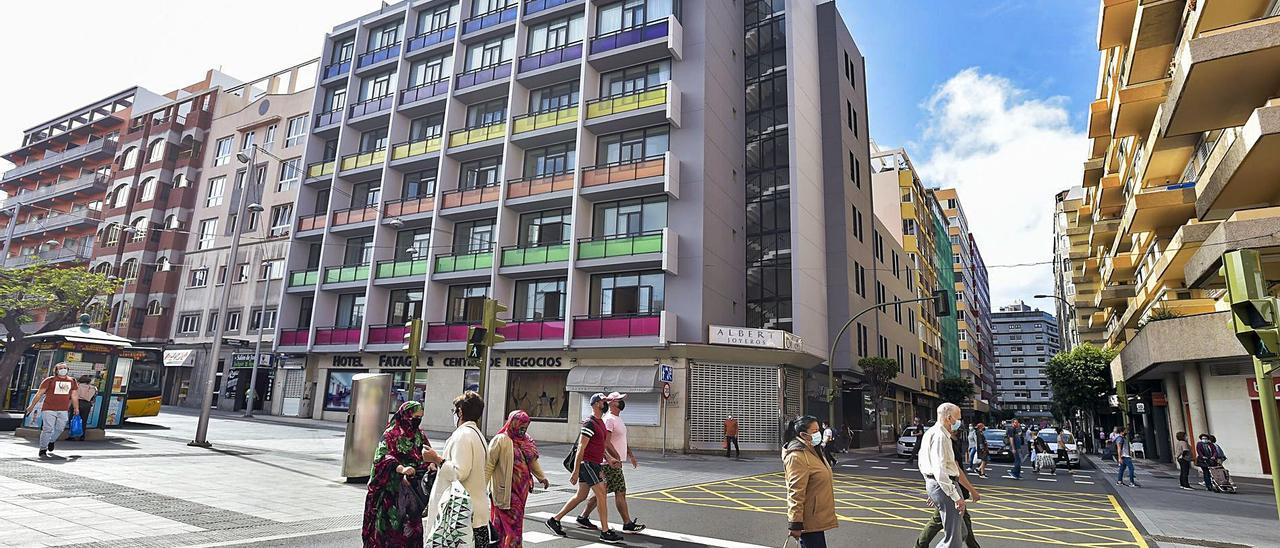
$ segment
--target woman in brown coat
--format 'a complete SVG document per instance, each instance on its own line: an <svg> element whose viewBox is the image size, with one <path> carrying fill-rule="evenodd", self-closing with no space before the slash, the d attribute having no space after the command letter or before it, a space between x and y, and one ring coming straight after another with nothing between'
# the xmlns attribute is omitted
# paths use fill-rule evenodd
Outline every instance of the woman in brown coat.
<svg viewBox="0 0 1280 548"><path fill-rule="evenodd" d="M802 548L826 548L825 531L838 527L834 497L833 472L818 448L823 440L818 419L812 416L805 416L797 419L788 426L783 450L787 491L789 534L798 538Z"/></svg>

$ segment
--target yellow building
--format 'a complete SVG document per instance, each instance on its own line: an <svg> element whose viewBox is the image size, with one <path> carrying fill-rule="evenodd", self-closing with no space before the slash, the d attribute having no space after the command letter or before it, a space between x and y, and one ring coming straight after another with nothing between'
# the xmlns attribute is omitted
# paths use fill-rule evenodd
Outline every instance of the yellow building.
<svg viewBox="0 0 1280 548"><path fill-rule="evenodd" d="M971 401L974 411L987 412L995 401L996 387L996 373L994 363L988 273L965 213L957 190L951 187L932 191L947 220L947 228L953 263L955 298L955 316L957 321L960 374L973 383L977 392Z"/></svg>

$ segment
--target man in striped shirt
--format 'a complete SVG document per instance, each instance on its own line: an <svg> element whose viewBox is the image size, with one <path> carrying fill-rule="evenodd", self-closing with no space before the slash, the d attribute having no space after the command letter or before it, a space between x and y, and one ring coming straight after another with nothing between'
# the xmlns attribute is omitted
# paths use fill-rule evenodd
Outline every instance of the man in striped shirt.
<svg viewBox="0 0 1280 548"><path fill-rule="evenodd" d="M600 519L600 541L611 543L621 543L622 537L618 532L609 530L606 486L602 465L616 465L620 463L620 458L614 449L608 442L609 432L602 418L607 403L605 394L595 393L590 400L592 415L582 422L577 453L570 479L571 483L577 485L577 493L569 500L555 517L547 520L546 525L557 535L566 536L560 522L563 517L571 512L590 495L594 495Z"/></svg>

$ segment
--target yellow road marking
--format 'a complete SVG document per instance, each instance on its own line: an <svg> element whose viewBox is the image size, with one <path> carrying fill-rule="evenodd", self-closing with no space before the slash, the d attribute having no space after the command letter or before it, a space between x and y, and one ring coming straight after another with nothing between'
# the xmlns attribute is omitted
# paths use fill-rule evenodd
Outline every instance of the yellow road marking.
<svg viewBox="0 0 1280 548"><path fill-rule="evenodd" d="M1116 512L1120 517L1127 529L1132 534L1136 544L1141 548L1148 548L1147 543L1133 524L1126 512L1120 506L1115 496L1111 495L1107 495Z"/></svg>

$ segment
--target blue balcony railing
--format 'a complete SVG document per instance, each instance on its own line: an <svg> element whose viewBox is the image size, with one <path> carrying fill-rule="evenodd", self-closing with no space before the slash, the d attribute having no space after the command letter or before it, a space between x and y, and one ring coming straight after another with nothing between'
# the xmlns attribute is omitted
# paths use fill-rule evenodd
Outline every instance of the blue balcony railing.
<svg viewBox="0 0 1280 548"><path fill-rule="evenodd" d="M449 26L436 30L417 35L410 39L406 45L406 52L413 52L434 45L453 40L456 32L456 25L449 25Z"/></svg>
<svg viewBox="0 0 1280 548"><path fill-rule="evenodd" d="M655 39L667 37L669 33L669 19L661 19L644 25L623 29L594 37L591 41L590 54L596 54L644 42Z"/></svg>
<svg viewBox="0 0 1280 548"><path fill-rule="evenodd" d="M509 60L497 65L493 65L459 73L456 78L456 89L463 89L496 80L511 76L512 64Z"/></svg>
<svg viewBox="0 0 1280 548"><path fill-rule="evenodd" d="M356 103L351 106L351 118L355 118L388 110L391 108L394 96L391 93L383 96L372 98Z"/></svg>
<svg viewBox="0 0 1280 548"><path fill-rule="evenodd" d="M552 49L526 55L519 59L519 72L523 73L582 58L583 43L578 41Z"/></svg>
<svg viewBox="0 0 1280 548"><path fill-rule="evenodd" d="M357 59L357 68L363 68L375 64L379 62L398 57L400 53L400 42L396 43L373 50L360 55Z"/></svg>
<svg viewBox="0 0 1280 548"><path fill-rule="evenodd" d="M401 91L401 105L408 105L431 98L445 95L448 91L448 79L444 78L433 82L428 82L405 89Z"/></svg>
<svg viewBox="0 0 1280 548"><path fill-rule="evenodd" d="M343 75L349 72L351 65L351 59L348 59L339 61L326 66L323 70L323 79L328 79Z"/></svg>
<svg viewBox="0 0 1280 548"><path fill-rule="evenodd" d="M528 15L566 4L579 1L580 0L527 0L525 4L525 14Z"/></svg>
<svg viewBox="0 0 1280 548"><path fill-rule="evenodd" d="M337 109L326 112L322 112L316 115L316 119L314 127L317 128L328 126L340 122L342 117L343 109L338 107Z"/></svg>
<svg viewBox="0 0 1280 548"><path fill-rule="evenodd" d="M507 7L498 9L463 20L462 25L464 35L469 33L496 26L503 23L514 21L517 15L518 9L516 5L512 5Z"/></svg>

